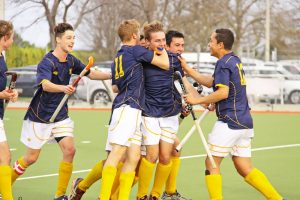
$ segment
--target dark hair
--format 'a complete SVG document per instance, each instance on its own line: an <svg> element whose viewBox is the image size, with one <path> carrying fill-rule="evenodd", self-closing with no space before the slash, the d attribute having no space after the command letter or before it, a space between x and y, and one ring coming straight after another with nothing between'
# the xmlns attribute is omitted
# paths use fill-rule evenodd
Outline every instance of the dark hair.
<svg viewBox="0 0 300 200"><path fill-rule="evenodd" d="M223 42L224 46L225 49L230 50L231 50L234 42L234 35L232 31L228 29L223 29L224 28L220 29L216 29L216 37L215 37L217 41L217 43Z"/></svg>
<svg viewBox="0 0 300 200"><path fill-rule="evenodd" d="M144 35L141 34L140 36L140 40L141 40L145 39Z"/></svg>
<svg viewBox="0 0 300 200"><path fill-rule="evenodd" d="M180 32L173 30L171 30L167 32L166 35L166 43L169 47L171 43L172 42L172 38L184 38L184 35Z"/></svg>
<svg viewBox="0 0 300 200"><path fill-rule="evenodd" d="M7 35L8 36L10 37L13 32L13 27L12 23L4 20L0 20L0 38L1 38Z"/></svg>
<svg viewBox="0 0 300 200"><path fill-rule="evenodd" d="M73 26L67 23L60 23L56 25L54 29L55 37L56 39L56 37L60 37L68 30L74 31L73 27L71 27Z"/></svg>

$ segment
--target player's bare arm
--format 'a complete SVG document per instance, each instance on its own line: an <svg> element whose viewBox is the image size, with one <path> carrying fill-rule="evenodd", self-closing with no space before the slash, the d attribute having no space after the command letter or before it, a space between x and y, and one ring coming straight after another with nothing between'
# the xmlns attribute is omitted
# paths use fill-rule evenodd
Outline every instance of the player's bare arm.
<svg viewBox="0 0 300 200"><path fill-rule="evenodd" d="M152 58L151 64L152 64L162 69L167 70L169 69L169 60L168 55L165 49L161 50L160 54L154 53L153 60Z"/></svg>
<svg viewBox="0 0 300 200"><path fill-rule="evenodd" d="M186 102L194 105L195 104L208 104L215 103L228 98L229 91L229 87L227 86L221 86L223 87L218 87L218 89L214 92L206 96L201 97L201 95L197 94L198 95L192 94L187 94L183 96Z"/></svg>
<svg viewBox="0 0 300 200"><path fill-rule="evenodd" d="M111 79L111 74L110 72L106 72L95 70L91 70L89 75L87 76L91 79L94 80L107 80Z"/></svg>
<svg viewBox="0 0 300 200"><path fill-rule="evenodd" d="M203 85L209 88L212 87L213 83L213 78L212 76L204 75L201 74L190 67L188 65L185 59L179 56L178 59L180 60L181 64L182 67L184 71L196 81L202 85Z"/></svg>
<svg viewBox="0 0 300 200"><path fill-rule="evenodd" d="M52 83L51 81L45 80L44 82L43 80L42 86L43 90L47 92L55 93L64 92L66 94L71 95L75 90L75 88L71 85L60 85Z"/></svg>

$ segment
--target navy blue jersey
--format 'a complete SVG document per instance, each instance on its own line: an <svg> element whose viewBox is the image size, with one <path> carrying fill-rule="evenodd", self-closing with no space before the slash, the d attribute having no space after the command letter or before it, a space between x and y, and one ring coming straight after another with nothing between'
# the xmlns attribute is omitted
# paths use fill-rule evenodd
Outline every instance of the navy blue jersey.
<svg viewBox="0 0 300 200"><path fill-rule="evenodd" d="M237 56L230 52L217 61L214 73L213 75L214 79L213 85L214 91L219 87L222 87L223 84L229 87L229 93L228 98L220 101L216 103L216 113L219 120L227 123L229 128L234 129L249 129L253 128L253 123L247 98L246 91L246 82L244 72L242 68L242 64L240 60Z"/></svg>
<svg viewBox="0 0 300 200"><path fill-rule="evenodd" d="M144 47L138 45L132 46L123 45L118 52L114 61L111 66L112 74L112 84L117 86L119 91L118 94L114 100L112 107L114 109L119 107L124 104L126 104L134 108L143 110L145 106L145 97L144 84L143 69L142 62L149 63L152 61L154 52L149 50Z"/></svg>
<svg viewBox="0 0 300 200"><path fill-rule="evenodd" d="M30 104L27 112L24 119L28 119L35 122L48 123L48 122L56 109L66 93L61 92L59 93L53 93L44 91L42 87L42 81L46 80L50 81L55 84L60 85L69 85L71 74L79 74L86 66L73 56L70 54L68 54L66 62L60 62L57 57L53 56L52 51L46 54L42 60L38 65L37 70L37 84L38 88ZM62 108L55 120L55 122L63 120L68 117L68 108L66 103Z"/></svg>
<svg viewBox="0 0 300 200"><path fill-rule="evenodd" d="M5 90L6 86L7 78L5 73L7 70L7 66L3 55L0 55L0 92L4 90ZM0 99L0 118L3 119L4 111L4 99Z"/></svg>
<svg viewBox="0 0 300 200"><path fill-rule="evenodd" d="M155 117L168 117L176 115L181 112L181 99L180 95L176 89L174 85L174 71L180 71L183 77L183 73L180 62L177 56L179 55L168 52L170 66L169 70L164 70L157 67L151 64L143 64L144 68L145 84L146 109L143 113L144 116Z"/></svg>

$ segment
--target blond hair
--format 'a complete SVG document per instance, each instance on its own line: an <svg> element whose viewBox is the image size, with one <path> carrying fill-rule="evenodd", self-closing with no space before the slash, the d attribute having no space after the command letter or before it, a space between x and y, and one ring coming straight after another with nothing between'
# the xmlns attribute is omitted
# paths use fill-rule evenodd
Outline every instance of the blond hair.
<svg viewBox="0 0 300 200"><path fill-rule="evenodd" d="M151 37L151 35L150 37L151 33L162 32L164 32L164 28L162 23L159 21L154 21L150 23L145 25L144 28L144 35L146 40L150 41Z"/></svg>
<svg viewBox="0 0 300 200"><path fill-rule="evenodd" d="M140 28L140 24L137 20L133 19L129 19L131 20L124 20L120 25L118 29L118 34L122 42L127 42L131 40L131 36L134 34L138 34Z"/></svg>
<svg viewBox="0 0 300 200"><path fill-rule="evenodd" d="M13 26L11 22L3 20L0 20L0 38L1 38L5 36L6 36L10 37L13 32Z"/></svg>

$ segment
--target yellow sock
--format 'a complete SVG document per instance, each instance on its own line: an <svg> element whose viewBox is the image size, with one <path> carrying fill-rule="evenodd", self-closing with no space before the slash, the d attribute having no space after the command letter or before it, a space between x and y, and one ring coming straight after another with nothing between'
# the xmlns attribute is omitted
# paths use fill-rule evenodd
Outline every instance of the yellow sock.
<svg viewBox="0 0 300 200"><path fill-rule="evenodd" d="M172 160L169 164L165 165L161 163L158 163L156 170L156 171L153 188L152 187L151 195L157 197L157 198L160 197L161 194L164 186L166 183L167 179L169 176L171 170L172 164Z"/></svg>
<svg viewBox="0 0 300 200"><path fill-rule="evenodd" d="M118 189L120 185L120 175L124 164L123 162L119 162L118 166L117 167L117 172L112 186L111 193L112 195L115 194Z"/></svg>
<svg viewBox="0 0 300 200"><path fill-rule="evenodd" d="M255 168L245 177L245 181L248 183L260 192L269 200L282 200L282 197L275 189L271 184L267 178L262 172Z"/></svg>
<svg viewBox="0 0 300 200"><path fill-rule="evenodd" d="M65 194L70 178L72 174L73 167L73 163L72 163L61 161L60 163L59 170L58 181L57 188L55 196L58 197Z"/></svg>
<svg viewBox="0 0 300 200"><path fill-rule="evenodd" d="M117 169L117 168L112 166L108 166L104 168L102 174L102 184L100 194L100 199L103 200L109 200L110 198L112 186L116 175Z"/></svg>
<svg viewBox="0 0 300 200"><path fill-rule="evenodd" d="M135 171L133 172L122 172L120 175L120 187L119 196L118 200L128 200L129 198L132 185L135 175Z"/></svg>
<svg viewBox="0 0 300 200"><path fill-rule="evenodd" d="M222 178L220 174L214 174L210 175L206 175L205 178L207 188L209 193L210 199L211 200L221 200L223 199L222 194Z"/></svg>
<svg viewBox="0 0 300 200"><path fill-rule="evenodd" d="M85 191L94 183L98 180L101 179L102 175L103 165L104 162L103 161L99 161L92 169L86 177L78 184L78 188L83 191Z"/></svg>
<svg viewBox="0 0 300 200"><path fill-rule="evenodd" d="M11 184L13 184L17 178L23 174L28 166L26 164L23 157L22 157L18 159L14 164L11 175Z"/></svg>
<svg viewBox="0 0 300 200"><path fill-rule="evenodd" d="M13 200L12 192L11 181L11 176L12 170L10 166L0 166L0 194L2 194L2 199L5 200Z"/></svg>
<svg viewBox="0 0 300 200"><path fill-rule="evenodd" d="M166 183L166 193L168 194L172 194L176 193L176 188L177 190L176 186L177 186L176 180L177 182L177 177L180 165L180 161L179 157L172 157L172 164L171 171Z"/></svg>
<svg viewBox="0 0 300 200"><path fill-rule="evenodd" d="M146 195L148 195L148 190L151 182L153 171L154 171L155 163L152 163L147 160L144 158L142 158L139 169L139 173L138 174L139 178L138 191L137 197L140 198Z"/></svg>
<svg viewBox="0 0 300 200"><path fill-rule="evenodd" d="M120 185L115 192L111 195L111 199L109 200L118 200L120 188ZM138 182L139 178L138 176L135 176L131 187L132 187Z"/></svg>

